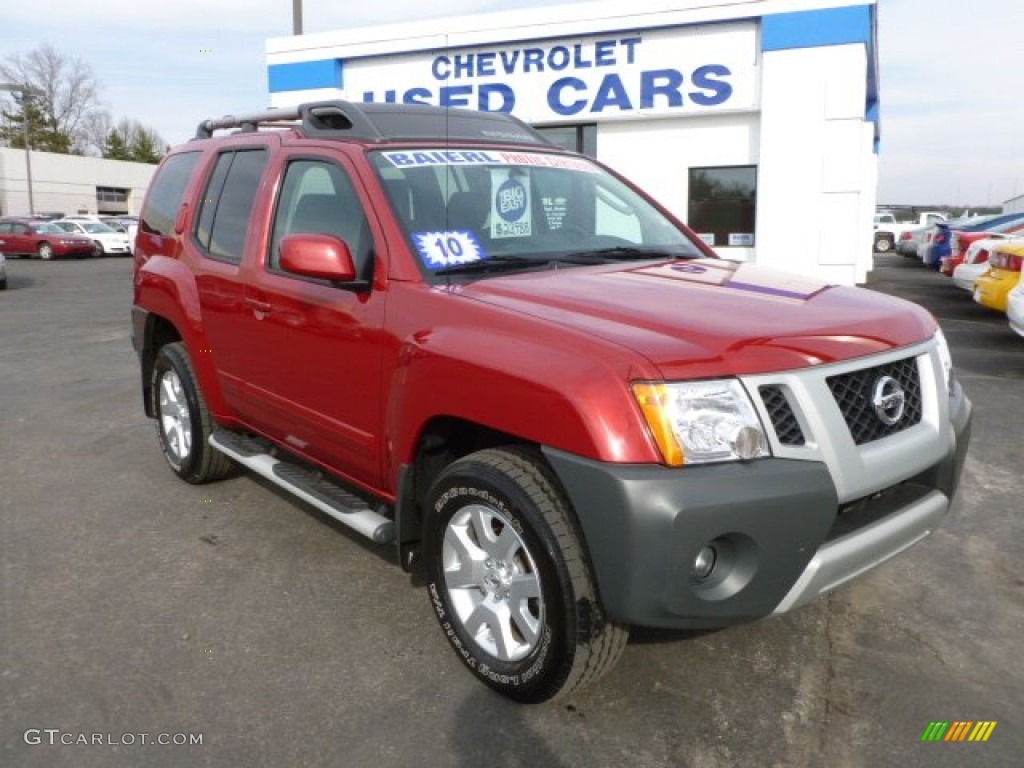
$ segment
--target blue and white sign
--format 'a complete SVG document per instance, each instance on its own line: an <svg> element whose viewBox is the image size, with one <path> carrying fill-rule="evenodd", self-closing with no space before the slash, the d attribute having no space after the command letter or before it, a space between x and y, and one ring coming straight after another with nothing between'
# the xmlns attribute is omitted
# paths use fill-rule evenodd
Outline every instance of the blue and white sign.
<svg viewBox="0 0 1024 768"><path fill-rule="evenodd" d="M429 268L436 269L470 263L482 260L485 256L474 234L470 231L430 231L426 232L413 233L412 238L424 264Z"/></svg>
<svg viewBox="0 0 1024 768"><path fill-rule="evenodd" d="M528 122L537 123L583 120L597 122L635 117L757 109L757 25L753 22L724 23L485 47L358 58L344 61L344 97L359 101L428 104L514 113Z"/></svg>

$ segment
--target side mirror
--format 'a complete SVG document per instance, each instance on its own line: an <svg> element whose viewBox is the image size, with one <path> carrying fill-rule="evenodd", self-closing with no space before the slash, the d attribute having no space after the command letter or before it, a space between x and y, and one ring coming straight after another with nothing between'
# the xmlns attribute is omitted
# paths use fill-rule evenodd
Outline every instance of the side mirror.
<svg viewBox="0 0 1024 768"><path fill-rule="evenodd" d="M353 282L356 278L356 271L350 250L345 242L334 236L317 234L295 234L285 236L280 243L280 265L282 269L295 274L338 282Z"/></svg>

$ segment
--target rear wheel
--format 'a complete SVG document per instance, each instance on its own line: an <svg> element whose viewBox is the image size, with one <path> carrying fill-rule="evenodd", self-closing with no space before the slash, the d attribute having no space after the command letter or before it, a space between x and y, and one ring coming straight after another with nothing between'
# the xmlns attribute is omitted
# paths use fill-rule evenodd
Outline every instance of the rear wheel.
<svg viewBox="0 0 1024 768"><path fill-rule="evenodd" d="M891 236L881 236L876 239L875 244L875 251L881 253L887 253L893 248L893 241Z"/></svg>
<svg viewBox="0 0 1024 768"><path fill-rule="evenodd" d="M198 385L187 351L180 341L163 346L159 351L154 364L151 387L153 412L157 414L157 434L162 451L172 470L185 481L196 485L221 479L232 471L233 465L230 459L209 445L208 440L214 429L214 423Z"/></svg>
<svg viewBox="0 0 1024 768"><path fill-rule="evenodd" d="M47 242L40 242L37 248L38 257L43 260L51 260L55 254L52 245Z"/></svg>
<svg viewBox="0 0 1024 768"><path fill-rule="evenodd" d="M582 541L568 504L550 470L540 457L518 448L484 450L454 462L440 474L430 493L423 552L427 571L429 596L442 628L460 658L484 684L513 699L531 704L566 694L600 677L614 665L628 640L628 628L606 621Z"/></svg>

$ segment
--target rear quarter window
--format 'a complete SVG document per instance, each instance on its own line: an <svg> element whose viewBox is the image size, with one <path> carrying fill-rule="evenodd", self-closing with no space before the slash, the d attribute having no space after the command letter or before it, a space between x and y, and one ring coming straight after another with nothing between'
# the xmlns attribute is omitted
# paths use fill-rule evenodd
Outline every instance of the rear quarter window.
<svg viewBox="0 0 1024 768"><path fill-rule="evenodd" d="M159 169L149 191L140 219L140 229L150 234L165 236L173 234L174 223L183 198L186 186L201 156L201 152L188 152L170 156Z"/></svg>

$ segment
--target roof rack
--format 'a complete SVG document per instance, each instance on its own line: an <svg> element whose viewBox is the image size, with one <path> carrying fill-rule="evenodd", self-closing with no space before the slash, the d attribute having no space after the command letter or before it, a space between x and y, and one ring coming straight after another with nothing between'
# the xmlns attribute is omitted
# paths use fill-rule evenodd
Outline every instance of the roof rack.
<svg viewBox="0 0 1024 768"><path fill-rule="evenodd" d="M547 138L519 119L507 114L420 105L365 103L330 100L305 103L295 107L268 110L251 114L203 120L197 127L195 139L209 139L217 130L236 128L244 133L257 131L262 127L292 127L308 138L346 138L383 142L405 140L450 140L499 141L503 143L554 146Z"/></svg>

